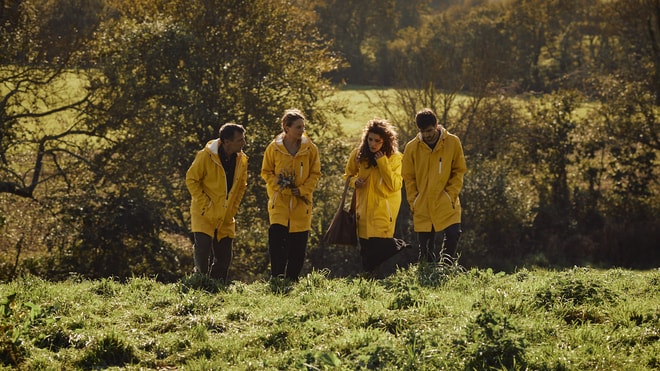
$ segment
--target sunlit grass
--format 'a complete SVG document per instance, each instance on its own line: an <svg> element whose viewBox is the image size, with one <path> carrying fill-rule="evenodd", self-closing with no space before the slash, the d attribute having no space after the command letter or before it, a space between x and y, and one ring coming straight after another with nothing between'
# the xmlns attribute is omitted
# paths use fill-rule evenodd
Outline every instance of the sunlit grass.
<svg viewBox="0 0 660 371"><path fill-rule="evenodd" d="M349 138L355 138L359 139L362 134L362 130L369 120L376 118L381 118L390 119L384 116L379 99L379 94L391 95L395 94L395 89L364 86L347 85L340 89L329 99L343 106L347 110L346 114L342 117L337 118Z"/></svg>
<svg viewBox="0 0 660 371"><path fill-rule="evenodd" d="M314 271L296 283L281 281L226 284L192 275L174 284L162 284L148 278L133 278L124 283L109 279L93 281L76 279L54 283L29 276L0 286L1 298L6 304L2 322L5 329L0 358L10 368L8 348L14 350L21 369L79 369L102 368L140 369L212 369L235 370L315 369L352 370L361 369L551 369L590 370L594 369L651 370L660 367L660 289L660 271L598 270L580 267L561 271L525 270L510 274L481 270L453 273L442 280L431 280L426 276L438 273L430 266L413 266L381 281L357 277L330 279L325 271ZM18 334L18 342L8 342L8 333Z"/></svg>

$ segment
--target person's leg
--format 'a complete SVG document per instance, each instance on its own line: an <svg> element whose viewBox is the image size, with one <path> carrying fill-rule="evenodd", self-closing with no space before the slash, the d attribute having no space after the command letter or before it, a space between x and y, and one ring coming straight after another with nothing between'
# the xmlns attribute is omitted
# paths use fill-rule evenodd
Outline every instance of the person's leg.
<svg viewBox="0 0 660 371"><path fill-rule="evenodd" d="M288 227L278 224L272 224L269 228L269 250L271 265L271 277L275 277L284 276L286 265L287 247Z"/></svg>
<svg viewBox="0 0 660 371"><path fill-rule="evenodd" d="M195 272L200 274L209 275L209 262L211 254L212 237L204 233L198 232L193 232L194 242L194 250L193 254L195 267Z"/></svg>
<svg viewBox="0 0 660 371"><path fill-rule="evenodd" d="M451 258L455 259L457 254L458 244L462 232L460 222L449 226L444 230L443 248L445 254L449 255Z"/></svg>
<svg viewBox="0 0 660 371"><path fill-rule="evenodd" d="M365 271L371 271L378 265L373 263L374 257L376 251L372 243L371 239L364 239L360 238L359 240L361 260L362 266Z"/></svg>
<svg viewBox="0 0 660 371"><path fill-rule="evenodd" d="M213 255L213 262L210 271L210 277L216 279L220 279L227 282L228 278L228 273L233 255L232 249L233 239L226 237L218 241L214 241L212 249Z"/></svg>
<svg viewBox="0 0 660 371"><path fill-rule="evenodd" d="M287 263L285 277L293 281L297 281L304 263L309 233L308 231L301 232L289 233Z"/></svg>
<svg viewBox="0 0 660 371"><path fill-rule="evenodd" d="M418 232L418 236L420 247L420 253L419 260L425 259L427 263L428 262L437 262L437 255L435 251L435 233L433 230L430 232Z"/></svg>
<svg viewBox="0 0 660 371"><path fill-rule="evenodd" d="M399 246L397 246L396 239L392 238L371 238L367 240L360 239L361 246L363 245L362 241L367 241L364 245L365 249L361 249L363 268L368 271L371 271L379 265L391 257L397 254L400 250Z"/></svg>

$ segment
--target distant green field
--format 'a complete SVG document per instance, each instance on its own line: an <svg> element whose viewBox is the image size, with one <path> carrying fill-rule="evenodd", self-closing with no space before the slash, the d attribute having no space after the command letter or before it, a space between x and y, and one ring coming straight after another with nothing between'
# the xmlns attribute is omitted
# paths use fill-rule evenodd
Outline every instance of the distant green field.
<svg viewBox="0 0 660 371"><path fill-rule="evenodd" d="M384 94L390 96L395 93L395 89L385 89L374 87L365 86L347 85L341 89L329 99L334 102L339 103L347 109L347 115L337 118L342 125L347 134L350 136L354 135L359 138L362 132L362 129L368 121L374 118L382 118L389 119L383 112L379 94Z"/></svg>

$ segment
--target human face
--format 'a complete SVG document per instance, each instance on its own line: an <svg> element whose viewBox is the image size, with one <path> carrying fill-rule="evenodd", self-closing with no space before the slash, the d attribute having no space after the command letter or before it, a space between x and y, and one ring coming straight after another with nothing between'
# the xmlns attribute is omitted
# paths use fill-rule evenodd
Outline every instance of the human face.
<svg viewBox="0 0 660 371"><path fill-rule="evenodd" d="M437 124L428 127L424 129L420 129L420 132L422 136L423 141L428 144L433 144L438 140L440 133L438 129L439 129Z"/></svg>
<svg viewBox="0 0 660 371"><path fill-rule="evenodd" d="M298 119L291 123L292 124L286 128L286 132L285 135L289 136L295 139L301 139L302 136L305 131L305 121L302 119Z"/></svg>
<svg viewBox="0 0 660 371"><path fill-rule="evenodd" d="M370 132L367 137L367 143L371 152L375 153L381 150L384 142L381 136L378 134Z"/></svg>
<svg viewBox="0 0 660 371"><path fill-rule="evenodd" d="M222 143L222 147L227 155L232 155L236 153L240 152L246 143L246 139L244 133L236 132L231 140L224 140Z"/></svg>

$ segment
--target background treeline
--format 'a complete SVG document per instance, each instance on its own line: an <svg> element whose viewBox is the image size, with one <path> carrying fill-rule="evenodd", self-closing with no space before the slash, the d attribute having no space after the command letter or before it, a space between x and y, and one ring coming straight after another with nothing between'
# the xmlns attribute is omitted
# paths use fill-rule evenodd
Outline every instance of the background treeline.
<svg viewBox="0 0 660 371"><path fill-rule="evenodd" d="M309 134L321 149L324 175L315 196L316 206L307 268L330 267L334 274L354 274L360 265L355 251L321 245L320 239L336 209L346 157L356 139L344 133L341 122L351 103L328 99L340 83L391 87L395 92L374 98L374 114L387 117L400 128L401 146L416 134L411 121L416 110L429 106L438 112L446 126L462 138L469 167L462 199L465 208L462 264L508 269L530 264L556 266L591 263L604 266L651 267L659 264L658 93L660 74L660 0L603 1L415 1L123 0L0 0L0 279L7 280L27 271L56 280L74 272L90 277L153 275L164 281L176 280L192 271L187 191L183 179L195 152L215 136L220 125L231 120L249 128L250 186L240 212L232 277L247 280L262 277L268 266L266 195L259 173L264 147L279 130L278 117L285 108L301 107L309 117ZM404 206L398 225L399 236L412 240L409 214Z"/></svg>

